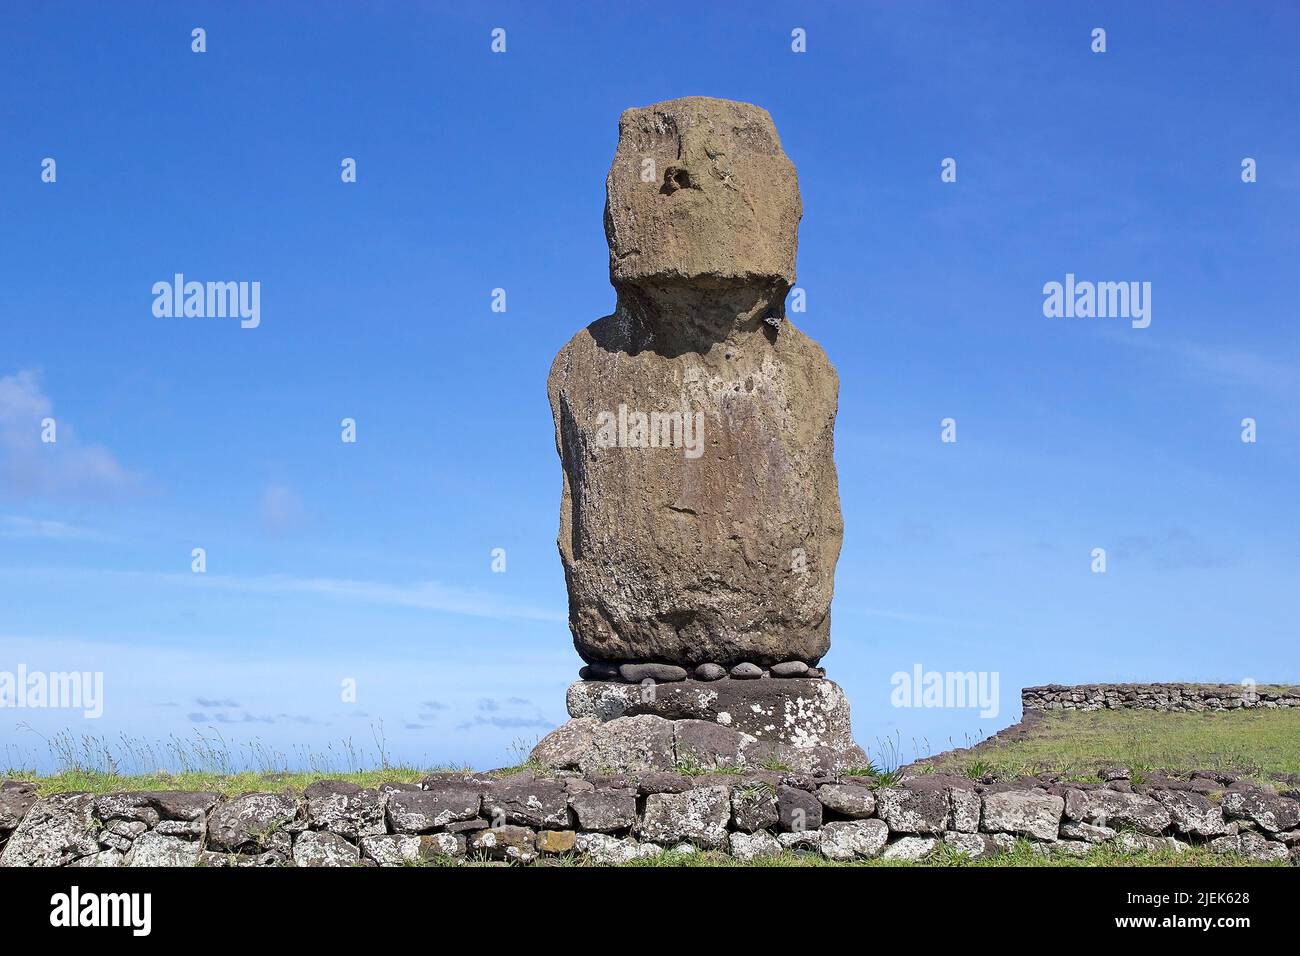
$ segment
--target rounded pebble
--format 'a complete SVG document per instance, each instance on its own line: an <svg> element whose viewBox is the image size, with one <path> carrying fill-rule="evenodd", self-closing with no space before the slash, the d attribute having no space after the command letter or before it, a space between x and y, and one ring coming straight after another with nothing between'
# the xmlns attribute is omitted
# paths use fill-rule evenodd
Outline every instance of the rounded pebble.
<svg viewBox="0 0 1300 956"><path fill-rule="evenodd" d="M719 664L713 663L705 663L697 666L694 670L693 675L696 680L708 681L712 681L720 679L726 676L727 670Z"/></svg>
<svg viewBox="0 0 1300 956"><path fill-rule="evenodd" d="M672 682L685 680L687 676L686 669L675 665L656 663L630 663L619 666L619 672L624 680L630 683L639 683L648 678L662 682Z"/></svg>
<svg viewBox="0 0 1300 956"><path fill-rule="evenodd" d="M798 660L779 663L772 666L770 670L773 677L800 677L806 675L809 670L808 664Z"/></svg>
<svg viewBox="0 0 1300 956"><path fill-rule="evenodd" d="M763 677L763 670L756 664L749 662L745 662L733 666L730 671L730 677L738 679L757 679Z"/></svg>

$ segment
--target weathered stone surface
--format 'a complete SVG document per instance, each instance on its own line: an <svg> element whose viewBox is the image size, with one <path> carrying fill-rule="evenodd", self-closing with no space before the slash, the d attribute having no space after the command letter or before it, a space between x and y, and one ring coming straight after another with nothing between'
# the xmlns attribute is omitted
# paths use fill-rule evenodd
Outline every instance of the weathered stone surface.
<svg viewBox="0 0 1300 956"><path fill-rule="evenodd" d="M293 843L292 854L293 865L299 867L333 867L358 865L360 858L358 847L334 832L309 830L298 835Z"/></svg>
<svg viewBox="0 0 1300 956"><path fill-rule="evenodd" d="M196 841L147 832L134 839L129 852L125 855L124 865L134 867L192 867L198 865L202 846Z"/></svg>
<svg viewBox="0 0 1300 956"><path fill-rule="evenodd" d="M911 834L937 834L947 830L950 817L950 802L948 792L944 789L920 791L906 788L884 788L876 791L877 809L878 816L886 822L892 832Z"/></svg>
<svg viewBox="0 0 1300 956"><path fill-rule="evenodd" d="M150 802L146 793L140 792L128 792L124 793L102 795L95 798L95 816L104 821L113 820L133 821L142 823L147 827L151 827L158 823L162 816Z"/></svg>
<svg viewBox="0 0 1300 956"><path fill-rule="evenodd" d="M1282 843L1267 839L1262 834L1247 831L1240 834L1239 838L1238 851L1246 858L1262 862L1279 861L1286 861L1289 857L1288 848Z"/></svg>
<svg viewBox="0 0 1300 956"><path fill-rule="evenodd" d="M297 819L299 807L295 799L287 794L251 793L235 797L214 809L209 818L209 845L214 848L235 851L257 849L276 849L272 844L272 839L278 832L283 836L285 827Z"/></svg>
<svg viewBox="0 0 1300 956"><path fill-rule="evenodd" d="M164 819L193 821L201 819L216 805L220 798L217 793L205 791L152 791L147 793L150 802Z"/></svg>
<svg viewBox="0 0 1300 956"><path fill-rule="evenodd" d="M723 785L694 789L681 794L653 794L647 797L643 818L640 825L640 835L643 840L665 844L687 841L706 848L716 848L725 845L727 838L727 824L731 815L730 790Z"/></svg>
<svg viewBox="0 0 1300 956"><path fill-rule="evenodd" d="M694 668L692 675L695 680L704 681L713 681L718 680L726 676L727 672L726 668L712 662L707 662Z"/></svg>
<svg viewBox="0 0 1300 956"><path fill-rule="evenodd" d="M825 808L839 814L857 819L865 819L874 815L876 807L875 796L868 787L839 784L821 785L816 792L816 797Z"/></svg>
<svg viewBox="0 0 1300 956"><path fill-rule="evenodd" d="M771 666L770 670L773 677L782 678L792 678L803 677L808 674L809 668L805 662L799 661L788 661L775 664Z"/></svg>
<svg viewBox="0 0 1300 956"><path fill-rule="evenodd" d="M531 862L537 858L536 835L534 831L525 827L514 825L504 825L474 832L468 839L468 852L480 853L491 859L497 859L524 864Z"/></svg>
<svg viewBox="0 0 1300 956"><path fill-rule="evenodd" d="M707 97L691 96L624 111L619 121L619 140L607 180L606 228L611 280L617 285L683 277L748 282L759 276L793 285L797 229L802 212L795 169L783 149L768 111L751 104ZM652 183L643 181L643 159L652 158L657 175Z"/></svg>
<svg viewBox="0 0 1300 956"><path fill-rule="evenodd" d="M1118 834L1112 842L1113 846L1120 850L1130 853L1143 852L1152 852L1171 849L1179 850L1184 846L1171 838L1159 837L1145 833L1132 831L1125 831Z"/></svg>
<svg viewBox="0 0 1300 956"><path fill-rule="evenodd" d="M781 845L773 835L763 830L752 832L732 832L729 836L729 848L732 856L741 860L750 860L765 856L771 856L779 854L782 850Z"/></svg>
<svg viewBox="0 0 1300 956"><path fill-rule="evenodd" d="M602 723L594 728L590 744L578 759L578 768L585 773L597 773L605 771L638 772L672 769L675 765L674 732L672 722L650 714L616 718Z"/></svg>
<svg viewBox="0 0 1300 956"><path fill-rule="evenodd" d="M982 810L982 800L980 794L970 788L950 787L948 791L952 814L950 824L952 830L964 833L976 833L979 829Z"/></svg>
<svg viewBox="0 0 1300 956"><path fill-rule="evenodd" d="M1186 834L1207 837L1217 836L1226 833L1227 825L1220 807L1201 794L1189 791L1156 791L1153 796L1170 812L1173 825L1178 832Z"/></svg>
<svg viewBox="0 0 1300 956"><path fill-rule="evenodd" d="M661 848L652 844L642 844L633 839L621 838L601 833L579 833L575 840L575 851L588 857L591 862L600 865L622 865L641 857L652 856L661 852Z"/></svg>
<svg viewBox="0 0 1300 956"><path fill-rule="evenodd" d="M1071 820L1116 828L1129 827L1150 835L1160 835L1172 822L1171 814L1161 803L1147 796L1104 789L1087 790L1069 789L1065 795L1065 816Z"/></svg>
<svg viewBox="0 0 1300 956"><path fill-rule="evenodd" d="M732 807L732 821L738 830L751 833L774 826L779 820L778 804L775 791L770 786L738 786L732 789L731 797Z"/></svg>
<svg viewBox="0 0 1300 956"><path fill-rule="evenodd" d="M822 821L822 804L813 794L805 790L790 786L779 786L776 791L778 811L778 825L783 832L795 832L820 828Z"/></svg>
<svg viewBox="0 0 1300 956"><path fill-rule="evenodd" d="M174 836L192 840L201 840L206 832L206 822L203 817L193 820L162 820L153 828L153 832L166 836Z"/></svg>
<svg viewBox="0 0 1300 956"><path fill-rule="evenodd" d="M27 782L6 780L0 783L0 840L16 828L28 810L38 799L35 787Z"/></svg>
<svg viewBox="0 0 1300 956"><path fill-rule="evenodd" d="M1074 821L1066 820L1060 824L1059 834L1062 839L1079 840L1091 843L1102 843L1113 839L1118 832L1112 828Z"/></svg>
<svg viewBox="0 0 1300 956"><path fill-rule="evenodd" d="M612 662L595 662L580 668L579 677L584 680L622 680L618 665Z"/></svg>
<svg viewBox="0 0 1300 956"><path fill-rule="evenodd" d="M833 454L838 378L819 346L787 321L769 325L764 318L781 315L792 278L800 204L795 174L766 112L748 104L690 96L622 114L619 144L607 182L606 230L617 303L615 312L578 333L558 354L547 381L564 477L559 544L570 596L570 626L584 660L649 660L683 664L819 660L829 645L829 605L842 531ZM640 441L636 417L677 413L691 426L690 435L653 426L657 448ZM655 181L641 180L647 158L656 162Z"/></svg>
<svg viewBox="0 0 1300 956"><path fill-rule="evenodd" d="M85 868L117 867L124 864L125 855L120 851L110 848L94 854L78 858L66 865L70 867Z"/></svg>
<svg viewBox="0 0 1300 956"><path fill-rule="evenodd" d="M994 855L1000 852L1000 848L991 835L973 832L946 831L942 836L943 843L951 847L954 851L961 853L974 860Z"/></svg>
<svg viewBox="0 0 1300 956"><path fill-rule="evenodd" d="M449 833L434 833L421 836L411 835L387 835L364 837L360 843L361 856L381 866L404 866L428 862L440 856L449 857L463 856L466 851L465 837Z"/></svg>
<svg viewBox="0 0 1300 956"><path fill-rule="evenodd" d="M695 719L722 725L762 741L780 742L799 749L823 746L842 752L862 767L867 757L853 742L848 701L841 688L832 681L797 678L744 681L726 678L710 682L691 680L656 686L653 695L646 696L640 686L621 683L585 681L572 684L567 695L568 711L573 718L594 717L605 721L624 716L653 715L673 721Z"/></svg>
<svg viewBox="0 0 1300 956"><path fill-rule="evenodd" d="M1021 691L1023 710L1028 711L1066 710L1139 709L1172 712L1206 712L1258 708L1300 708L1300 685L1200 684L1163 683L1159 684L1094 684L1070 686L1054 685L1026 688Z"/></svg>
<svg viewBox="0 0 1300 956"><path fill-rule="evenodd" d="M635 824L636 808L636 790L597 789L590 791L572 794L569 799L569 805L576 815L579 827L583 830L607 833L616 833L630 829Z"/></svg>
<svg viewBox="0 0 1300 956"><path fill-rule="evenodd" d="M1300 805L1297 801L1258 789L1242 790L1225 793L1222 803L1222 812L1226 818L1250 820L1266 831L1277 833L1294 829L1300 822Z"/></svg>
<svg viewBox="0 0 1300 956"><path fill-rule="evenodd" d="M374 789L364 788L342 781L319 781L309 786L305 792L308 821L310 828L332 832L354 842L365 836L379 835L385 832L385 813L379 792Z"/></svg>
<svg viewBox="0 0 1300 956"><path fill-rule="evenodd" d="M731 667L729 673L732 678L740 680L756 680L762 678L763 674L762 668L757 664L750 662L741 662Z"/></svg>
<svg viewBox="0 0 1300 956"><path fill-rule="evenodd" d="M658 682L674 682L686 679L687 671L683 668L676 665L656 663L630 663L620 665L619 673L624 681L638 684L647 679Z"/></svg>
<svg viewBox="0 0 1300 956"><path fill-rule="evenodd" d="M1240 836L1236 834L1211 839L1208 844L1209 848L1214 852L1220 854L1235 854L1240 852Z"/></svg>
<svg viewBox="0 0 1300 956"><path fill-rule="evenodd" d="M822 830L798 832L777 832L775 835L783 850L795 852L809 851L814 852L820 852L822 837Z"/></svg>
<svg viewBox="0 0 1300 956"><path fill-rule="evenodd" d="M561 854L573 851L575 846L576 833L572 830L544 830L537 833L536 847L539 852L550 854Z"/></svg>
<svg viewBox="0 0 1300 956"><path fill-rule="evenodd" d="M548 734L535 746L529 758L547 768L566 769L577 769L583 756L591 749L596 729L602 721L594 716L576 716Z"/></svg>
<svg viewBox="0 0 1300 956"><path fill-rule="evenodd" d="M882 859L915 862L923 859L936 849L938 843L937 839L914 836L905 836L891 844L885 849L882 855Z"/></svg>
<svg viewBox="0 0 1300 956"><path fill-rule="evenodd" d="M880 855L888 841L889 828L882 820L835 821L826 824L817 832L821 835L818 843L821 851L827 858L839 861L870 858Z"/></svg>
<svg viewBox="0 0 1300 956"><path fill-rule="evenodd" d="M1032 790L1024 791L1009 791L984 795L981 827L986 832L1003 832L1045 840L1056 840L1064 805L1063 798Z"/></svg>
<svg viewBox="0 0 1300 956"><path fill-rule="evenodd" d="M454 821L468 820L478 816L482 802L482 788L474 783L456 784L447 783L434 789L391 793L387 802L387 814L390 827L396 833L414 834L427 833Z"/></svg>
<svg viewBox="0 0 1300 956"><path fill-rule="evenodd" d="M737 768L745 765L744 744L754 739L729 727L703 720L673 720L676 762L680 765L695 766L709 768Z"/></svg>
<svg viewBox="0 0 1300 956"><path fill-rule="evenodd" d="M93 815L94 798L87 794L55 794L34 803L13 833L0 856L0 865L49 867L66 865L79 858L100 852Z"/></svg>
<svg viewBox="0 0 1300 956"><path fill-rule="evenodd" d="M495 825L504 822L536 828L566 828L570 825L569 795L563 783L557 780L515 781L508 779L492 786L483 798L483 812Z"/></svg>
<svg viewBox="0 0 1300 956"><path fill-rule="evenodd" d="M279 851L266 851L258 853L244 853L209 851L204 851L200 854L199 866L206 867L237 868L266 867L277 867L285 865L288 861L287 854Z"/></svg>
<svg viewBox="0 0 1300 956"><path fill-rule="evenodd" d="M99 842L101 846L108 848L115 849L124 854L128 852L136 838L148 830L147 824L140 821L116 819L107 823L99 835ZM166 833L159 833L160 836L177 836L194 838L188 834ZM192 824L183 824L188 827Z"/></svg>

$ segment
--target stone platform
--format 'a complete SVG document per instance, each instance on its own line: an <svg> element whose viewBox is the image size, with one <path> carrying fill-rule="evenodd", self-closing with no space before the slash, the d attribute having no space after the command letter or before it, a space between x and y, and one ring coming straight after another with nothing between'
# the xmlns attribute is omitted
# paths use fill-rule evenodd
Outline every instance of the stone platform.
<svg viewBox="0 0 1300 956"><path fill-rule="evenodd" d="M693 719L713 722L761 740L782 743L801 748L821 746L843 749L853 745L848 701L841 687L826 679L784 679L742 680L727 678L709 682L691 680L645 685L605 681L578 681L570 686L565 698L570 717L595 717L605 722L618 717L649 714L671 720Z"/></svg>
<svg viewBox="0 0 1300 956"><path fill-rule="evenodd" d="M867 755L853 740L848 702L840 686L824 679L783 679L741 680L726 678L709 682L689 680L666 683L633 684L608 681L579 681L570 686L565 699L572 719L542 740L532 754L533 760L546 767L586 771L631 772L670 770L683 766L742 769L770 766L805 772L836 772L868 765Z"/></svg>

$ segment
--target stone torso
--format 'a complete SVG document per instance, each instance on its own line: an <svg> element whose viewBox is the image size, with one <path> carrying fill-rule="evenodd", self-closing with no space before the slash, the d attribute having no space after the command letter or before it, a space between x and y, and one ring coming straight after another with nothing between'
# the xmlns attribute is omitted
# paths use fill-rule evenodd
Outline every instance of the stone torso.
<svg viewBox="0 0 1300 956"><path fill-rule="evenodd" d="M618 312L577 333L556 358L548 384L565 474L559 542L571 599L571 625L578 652L588 661L654 660L684 664L753 662L765 665L793 659L814 663L828 650L832 578L842 536L833 449L838 380L821 347L784 320L777 329L757 318L697 352L643 346L655 336L638 333L636 320Z"/></svg>

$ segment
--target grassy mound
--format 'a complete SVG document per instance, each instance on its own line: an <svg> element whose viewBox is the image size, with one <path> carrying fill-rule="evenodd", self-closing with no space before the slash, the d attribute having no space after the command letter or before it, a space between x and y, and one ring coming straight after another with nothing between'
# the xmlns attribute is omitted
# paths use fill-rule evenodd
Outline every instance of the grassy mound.
<svg viewBox="0 0 1300 956"><path fill-rule="evenodd" d="M1102 766L1122 765L1139 774L1145 771L1187 772L1197 770L1221 771L1272 783L1300 783L1300 709L1262 710L1200 713L1169 713L1143 710L1055 711L1032 713L1026 721L974 747L945 753L924 762L941 771L979 777L990 773L1005 777L1052 773L1083 779L1092 778Z"/></svg>

